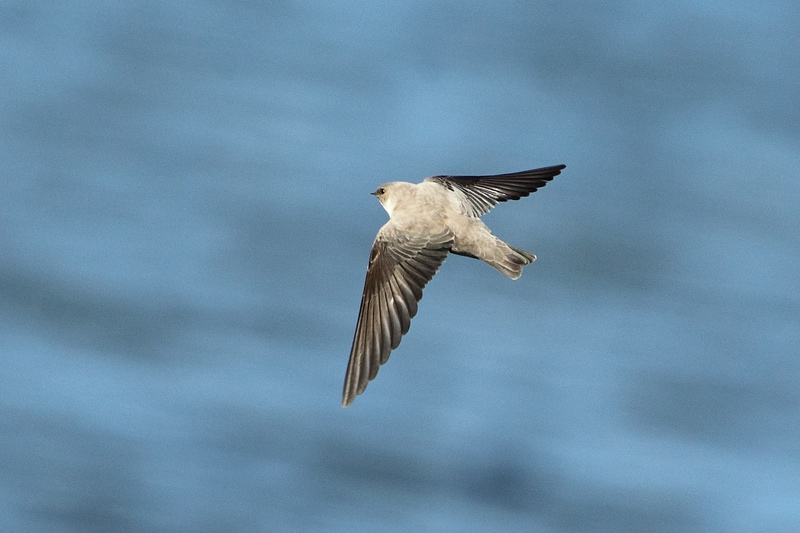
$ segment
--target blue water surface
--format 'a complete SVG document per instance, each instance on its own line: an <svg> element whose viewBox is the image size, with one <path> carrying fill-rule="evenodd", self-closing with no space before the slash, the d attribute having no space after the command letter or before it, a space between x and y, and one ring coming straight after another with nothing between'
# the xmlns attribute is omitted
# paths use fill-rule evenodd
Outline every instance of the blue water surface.
<svg viewBox="0 0 800 533"><path fill-rule="evenodd" d="M795 2L371 2L48 2L29 0L0 5L0 162L0 531L277 531L800 532L800 10ZM451 256L428 288L410 332L363 396L342 410L340 397L371 241L387 216L369 192L388 180L418 181L431 174L495 174L562 163L566 171L530 198L502 205L484 218L498 236L540 257L517 282L472 259Z"/></svg>

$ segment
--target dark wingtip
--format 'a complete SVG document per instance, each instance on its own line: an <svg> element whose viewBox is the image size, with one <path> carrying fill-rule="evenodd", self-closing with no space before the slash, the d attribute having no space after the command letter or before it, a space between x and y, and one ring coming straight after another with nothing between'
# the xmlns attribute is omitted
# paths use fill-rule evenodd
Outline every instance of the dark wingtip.
<svg viewBox="0 0 800 533"><path fill-rule="evenodd" d="M343 392L341 406L345 408L351 405L358 393L353 394L352 391L348 390L346 385Z"/></svg>
<svg viewBox="0 0 800 533"><path fill-rule="evenodd" d="M341 407L345 408L351 405L358 394L357 390L353 390L353 383L352 385L346 377L342 398Z"/></svg>

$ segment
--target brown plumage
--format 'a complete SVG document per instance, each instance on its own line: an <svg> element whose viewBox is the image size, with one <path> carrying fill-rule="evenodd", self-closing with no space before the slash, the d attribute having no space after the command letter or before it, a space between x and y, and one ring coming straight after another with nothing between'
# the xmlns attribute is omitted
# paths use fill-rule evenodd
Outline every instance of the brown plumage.
<svg viewBox="0 0 800 533"><path fill-rule="evenodd" d="M346 407L364 390L408 330L424 288L450 252L481 259L513 280L519 278L523 267L537 259L535 255L510 245L497 238L479 218L498 203L527 196L558 175L565 166L560 165L514 173L488 176L433 176L418 184L393 182L382 185L374 193L390 216L390 220L380 229L372 247L358 319L344 384L342 405Z"/></svg>

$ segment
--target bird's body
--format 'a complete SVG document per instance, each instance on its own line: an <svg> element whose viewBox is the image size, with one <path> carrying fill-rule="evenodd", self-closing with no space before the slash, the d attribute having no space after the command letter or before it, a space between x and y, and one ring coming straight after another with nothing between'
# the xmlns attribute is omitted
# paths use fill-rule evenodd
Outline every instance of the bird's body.
<svg viewBox="0 0 800 533"><path fill-rule="evenodd" d="M512 246L495 237L480 218L498 202L518 199L533 192L560 173L565 165L561 165L516 173L490 176L433 176L420 183L392 182L382 185L374 193L391 218L379 231L372 248L361 306L346 376L342 404L347 406L363 391L407 331L422 296L422 290L450 253L481 259L513 280L519 278L523 267L537 259L535 255Z"/></svg>
<svg viewBox="0 0 800 533"><path fill-rule="evenodd" d="M381 201L391 219L379 231L378 238L399 235L421 235L447 231L454 237L450 252L480 259L493 266L512 279L520 278L522 267L535 261L535 255L514 248L496 237L479 217L474 215L467 198L462 192L448 190L440 181L427 180L417 184L402 182L392 182L383 185L385 200Z"/></svg>

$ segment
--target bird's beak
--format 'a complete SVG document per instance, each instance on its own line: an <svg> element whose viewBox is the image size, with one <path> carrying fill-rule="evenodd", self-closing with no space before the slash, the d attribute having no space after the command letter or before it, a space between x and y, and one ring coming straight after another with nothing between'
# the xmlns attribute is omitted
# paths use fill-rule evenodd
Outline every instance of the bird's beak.
<svg viewBox="0 0 800 533"><path fill-rule="evenodd" d="M370 193L371 195L376 196L377 196L377 191L374 191Z"/></svg>

